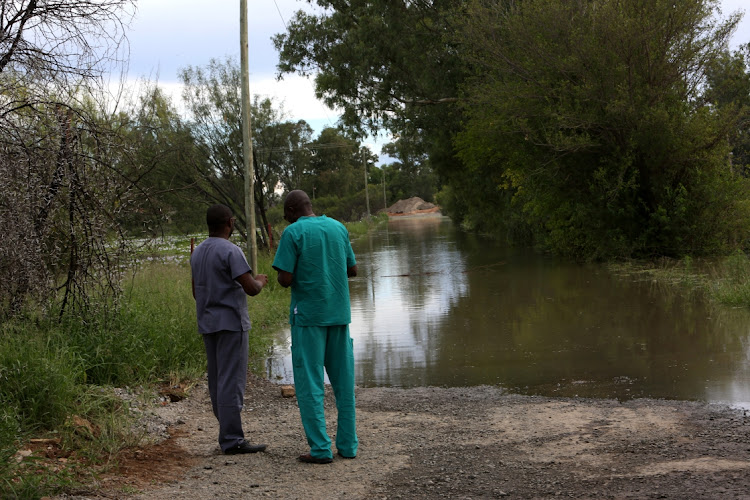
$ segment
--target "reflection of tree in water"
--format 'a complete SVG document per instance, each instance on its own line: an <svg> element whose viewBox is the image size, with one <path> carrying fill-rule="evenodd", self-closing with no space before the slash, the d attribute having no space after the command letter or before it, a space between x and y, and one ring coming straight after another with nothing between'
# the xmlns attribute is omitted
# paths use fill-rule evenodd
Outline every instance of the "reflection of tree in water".
<svg viewBox="0 0 750 500"><path fill-rule="evenodd" d="M707 381L747 375L749 313L713 305L700 295L615 276L605 266L565 264L528 252L513 252L495 243L456 231L450 223L422 225L414 220L407 225L392 226L386 237L376 237L357 253L364 279L351 283L356 322L352 327L357 352L358 382L368 385L469 385L497 383L528 392L617 397L643 396L701 398Z"/></svg>
<svg viewBox="0 0 750 500"><path fill-rule="evenodd" d="M439 338L435 330L440 316L451 309L452 305L466 290L466 278L463 273L464 265L453 239L447 236L452 226L439 217L392 222L385 237L373 241L371 253L358 252L359 272L366 279L352 283L353 333L364 346L358 348L363 352L358 356L362 382L404 386L420 384L412 378L425 367L435 363Z"/></svg>
<svg viewBox="0 0 750 500"><path fill-rule="evenodd" d="M591 395L612 397L620 389L626 396L633 391L646 391L649 396L694 398L702 395L703 381L717 376L717 366L707 360L717 355L733 358L732 363L746 363L747 355L741 347L748 318L747 312L724 310L726 314L717 314L716 307L697 295L684 295L675 289L668 290L645 283L625 281L608 273L602 266L563 265L525 260L517 265L510 263L495 273L482 276L469 275L470 294L460 300L443 325L443 352L457 361L459 375L469 384L497 382L534 393L535 387L580 381L592 381L593 387L576 388L576 392L590 391ZM612 388L611 384L618 379L628 381L628 387ZM472 341L466 342L467 326Z"/></svg>

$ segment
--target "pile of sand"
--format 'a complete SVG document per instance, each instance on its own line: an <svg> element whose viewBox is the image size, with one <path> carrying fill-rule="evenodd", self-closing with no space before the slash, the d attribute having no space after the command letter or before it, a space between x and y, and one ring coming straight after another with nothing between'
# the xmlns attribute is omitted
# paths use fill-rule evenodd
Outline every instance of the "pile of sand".
<svg viewBox="0 0 750 500"><path fill-rule="evenodd" d="M425 201L419 197L413 197L405 200L400 200L389 207L387 209L388 214L404 214L415 213L421 211L431 211L437 209L436 205Z"/></svg>

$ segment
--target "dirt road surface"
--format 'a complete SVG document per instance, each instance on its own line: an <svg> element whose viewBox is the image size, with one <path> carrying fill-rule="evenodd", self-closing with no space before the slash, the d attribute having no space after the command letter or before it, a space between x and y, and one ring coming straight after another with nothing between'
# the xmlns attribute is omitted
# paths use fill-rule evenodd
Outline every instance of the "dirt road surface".
<svg viewBox="0 0 750 500"><path fill-rule="evenodd" d="M283 398L279 386L262 379L250 378L243 418L248 440L269 444L266 453L228 457L220 454L216 442L217 429L203 382L191 390L188 399L147 410L147 419L168 427L171 438L130 452L116 473L108 474L88 490L57 498L74 499L113 498L144 499L223 499L236 498L323 499L547 498L628 499L632 498L707 499L750 498L750 417L743 411L705 403L640 399L627 401L531 397L508 394L496 387L391 389L387 388L357 388L359 455L352 461L336 457L331 465L300 464L295 457L308 451L294 398ZM330 434L334 437L336 416L333 395L327 394L326 407Z"/></svg>

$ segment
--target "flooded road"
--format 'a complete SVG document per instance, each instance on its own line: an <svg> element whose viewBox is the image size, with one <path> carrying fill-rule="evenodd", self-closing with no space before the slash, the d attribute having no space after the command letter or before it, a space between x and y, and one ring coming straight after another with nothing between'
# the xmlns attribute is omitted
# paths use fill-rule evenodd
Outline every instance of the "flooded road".
<svg viewBox="0 0 750 500"><path fill-rule="evenodd" d="M698 294L691 295L680 289L612 274L606 266L571 264L525 250L512 249L495 242L458 231L446 217L392 219L384 229L358 239L354 245L360 275L350 282L352 305L351 335L354 340L357 385L393 387L498 385L521 394L629 399L643 397L727 402L750 409L750 311L713 305ZM268 375L278 381L292 383L288 329L280 333L274 357L268 361Z"/></svg>

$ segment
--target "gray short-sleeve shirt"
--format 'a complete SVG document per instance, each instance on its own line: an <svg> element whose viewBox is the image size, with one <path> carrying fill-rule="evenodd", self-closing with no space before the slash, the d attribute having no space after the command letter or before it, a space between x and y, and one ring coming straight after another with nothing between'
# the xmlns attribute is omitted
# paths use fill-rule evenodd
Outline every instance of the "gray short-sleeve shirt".
<svg viewBox="0 0 750 500"><path fill-rule="evenodd" d="M249 331L251 326L247 306L247 297L242 287L235 279L251 270L244 255L238 246L225 239L217 237L209 237L195 248L190 261L195 290L198 331L203 334L225 331Z"/></svg>

